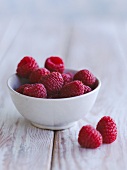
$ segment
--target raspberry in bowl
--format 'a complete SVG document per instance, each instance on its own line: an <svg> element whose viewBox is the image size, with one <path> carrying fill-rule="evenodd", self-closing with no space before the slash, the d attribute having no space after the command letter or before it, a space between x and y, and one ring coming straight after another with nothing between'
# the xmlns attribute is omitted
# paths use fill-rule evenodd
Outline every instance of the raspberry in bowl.
<svg viewBox="0 0 127 170"><path fill-rule="evenodd" d="M85 116L90 110L94 104L98 94L101 84L100 80L97 77L93 87L92 85L91 88L78 79L78 75L74 80L75 75L79 71L75 70L65 69L62 73L54 70L42 77L39 82L31 83L29 79L30 74L28 78L19 76L17 73L13 74L8 80L8 86L11 97L14 104L17 109L22 116L31 122L35 126L40 128L56 130L65 129L70 127L75 124L76 121L85 117ZM68 82L64 83L64 79L62 74L68 74L72 76ZM39 65L38 67L36 69L38 69Z"/></svg>

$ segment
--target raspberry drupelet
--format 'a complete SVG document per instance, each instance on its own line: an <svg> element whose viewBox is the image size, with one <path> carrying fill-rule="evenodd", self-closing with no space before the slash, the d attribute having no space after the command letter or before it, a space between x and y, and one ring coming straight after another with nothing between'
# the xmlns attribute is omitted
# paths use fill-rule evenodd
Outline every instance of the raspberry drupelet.
<svg viewBox="0 0 127 170"><path fill-rule="evenodd" d="M51 72L51 73L45 76L40 79L40 83L41 83L46 87L48 96L57 95L57 94L61 89L63 85L64 81L62 75L58 72Z"/></svg>
<svg viewBox="0 0 127 170"><path fill-rule="evenodd" d="M102 143L102 136L95 128L90 125L86 125L82 127L79 132L78 138L78 142L81 146L85 148L89 148L93 149L99 147Z"/></svg>
<svg viewBox="0 0 127 170"><path fill-rule="evenodd" d="M84 94L84 85L81 81L75 80L77 81L73 81L63 86L61 90L60 91L60 95L59 93L60 98L65 98L77 96Z"/></svg>
<svg viewBox="0 0 127 170"><path fill-rule="evenodd" d="M38 68L39 67L36 61L33 57L27 56L25 56L18 64L16 71L18 75L19 76L25 78L29 78L30 75L32 71Z"/></svg>
<svg viewBox="0 0 127 170"><path fill-rule="evenodd" d="M39 68L37 69L32 71L29 77L30 82L33 83L38 83L43 76L50 74L50 71L45 68Z"/></svg>
<svg viewBox="0 0 127 170"><path fill-rule="evenodd" d="M96 128L101 134L103 138L103 143L105 143L109 144L115 141L117 137L117 127L115 121L109 116L106 116L102 117L98 123Z"/></svg>
<svg viewBox="0 0 127 170"><path fill-rule="evenodd" d="M63 73L64 69L64 63L62 59L63 58L61 58L57 56L52 56L48 58L47 58L45 62L45 68L46 68L52 72L58 72Z"/></svg>
<svg viewBox="0 0 127 170"><path fill-rule="evenodd" d="M75 74L73 79L75 80L79 80L83 82L84 85L89 86L92 88L93 88L96 81L96 78L89 70L85 69L83 70L82 70L79 71Z"/></svg>

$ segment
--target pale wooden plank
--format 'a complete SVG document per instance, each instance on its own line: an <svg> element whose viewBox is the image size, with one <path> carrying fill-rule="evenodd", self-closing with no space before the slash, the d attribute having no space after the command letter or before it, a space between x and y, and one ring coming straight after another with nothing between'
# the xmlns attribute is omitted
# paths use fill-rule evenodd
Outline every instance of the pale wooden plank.
<svg viewBox="0 0 127 170"><path fill-rule="evenodd" d="M127 118L126 116L127 108L126 104L127 94L126 88L127 80L126 74L127 70L127 64L123 55L119 46L120 41L116 40L117 29L117 25L110 23L92 23L86 22L74 27L70 50L68 56L68 61L67 63L68 67L74 68L78 69L87 68L93 72L97 76L102 80L102 86L99 94L94 106L88 115L78 122L76 126L64 131L60 131L56 132L55 137L52 167L53 170L57 170L59 169L64 170L69 168L71 170L85 169L88 170L92 169L96 170L111 170L113 169L118 170L123 169L127 169L127 164L126 166L127 158L126 154L127 150L127 139L126 134ZM117 124L118 130L118 138L113 144L109 145L103 145L99 148L94 150L81 148L78 144L77 139L79 130L83 125L88 124L95 126L100 118L105 115L109 115L114 118ZM124 51L126 56L127 55L126 51Z"/></svg>
<svg viewBox="0 0 127 170"><path fill-rule="evenodd" d="M7 35L8 29L9 27L9 30L13 19L11 18L4 18L4 19L0 17L0 50L3 50L3 47L4 49L4 51L6 47L4 48L3 46L5 43L2 41L5 41L5 36ZM2 57L2 55L0 55L0 60Z"/></svg>
<svg viewBox="0 0 127 170"><path fill-rule="evenodd" d="M0 41L1 41L4 34L5 33L10 21L9 19L7 20L2 20L0 17Z"/></svg>
<svg viewBox="0 0 127 170"><path fill-rule="evenodd" d="M20 31L17 35L14 41L12 41L11 48L6 47L7 51L5 53L1 63L0 64L0 70L1 72L0 81L2 84L0 87L0 116L1 114L0 127L0 169L9 170L14 170L12 169L21 170L29 170L27 169L36 170L49 170L51 161L53 140L54 136L54 132L52 131L44 130L36 128L23 118L16 110L9 96L8 90L6 84L7 79L11 74L15 73L16 68L17 64L24 55L30 55L34 57L40 64L40 66L43 66L44 60L50 55L57 54L61 55L64 48L64 44L66 41L66 27L63 25L60 26L55 23L47 23L37 22L33 23L32 21L25 20ZM13 38L11 40L7 40L11 42Z"/></svg>

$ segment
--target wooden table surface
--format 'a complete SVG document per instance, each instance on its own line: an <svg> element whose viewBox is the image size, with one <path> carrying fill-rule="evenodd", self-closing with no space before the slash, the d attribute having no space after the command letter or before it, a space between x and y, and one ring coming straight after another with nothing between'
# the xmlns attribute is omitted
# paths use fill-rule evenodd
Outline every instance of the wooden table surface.
<svg viewBox="0 0 127 170"><path fill-rule="evenodd" d="M11 19L0 20L0 93L0 170L68 170L116 170L127 169L127 88L127 22L91 21L76 22L66 24L63 22L34 21L25 19L19 19L13 18ZM86 68L92 71L95 75L101 79L102 85L97 99L92 109L87 116L77 122L76 125L68 129L60 131L44 130L34 127L18 113L11 100L7 87L7 80L9 76L15 72L17 64L26 55L32 55L42 67L46 58L52 55L57 55L62 57L65 62L66 68L75 69L81 69ZM89 149L81 148L77 142L78 132L83 125L90 124L94 126L103 115L109 115L116 121L118 129L118 136L116 141L110 145L104 144L100 147L96 149Z"/></svg>

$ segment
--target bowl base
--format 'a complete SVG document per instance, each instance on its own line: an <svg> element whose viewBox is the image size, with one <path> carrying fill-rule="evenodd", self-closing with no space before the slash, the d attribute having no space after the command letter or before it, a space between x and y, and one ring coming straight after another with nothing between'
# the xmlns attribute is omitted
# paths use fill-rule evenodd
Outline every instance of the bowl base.
<svg viewBox="0 0 127 170"><path fill-rule="evenodd" d="M75 125L77 123L75 122L66 124L59 126L54 126L42 125L32 122L30 123L36 127L44 129L53 130L63 130L71 127Z"/></svg>

